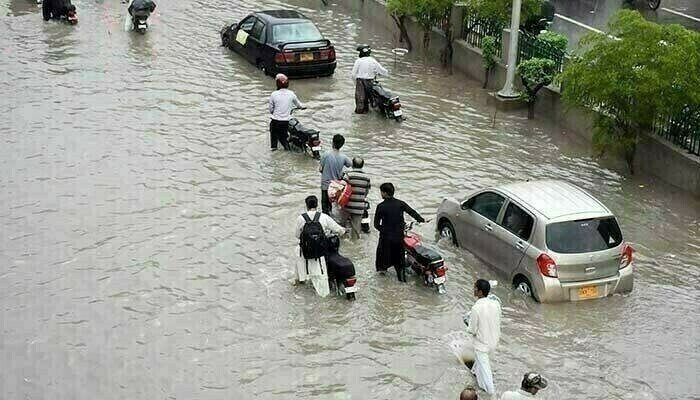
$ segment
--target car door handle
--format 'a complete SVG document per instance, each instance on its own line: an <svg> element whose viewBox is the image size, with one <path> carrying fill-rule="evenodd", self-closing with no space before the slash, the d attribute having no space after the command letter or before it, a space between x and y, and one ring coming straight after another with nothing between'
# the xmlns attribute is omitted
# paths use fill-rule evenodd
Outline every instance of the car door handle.
<svg viewBox="0 0 700 400"><path fill-rule="evenodd" d="M485 230L490 232L493 231L493 227L489 224L485 224L484 227Z"/></svg>
<svg viewBox="0 0 700 400"><path fill-rule="evenodd" d="M517 242L516 247L521 250L524 250L525 249L525 245L522 241L518 241L520 242Z"/></svg>

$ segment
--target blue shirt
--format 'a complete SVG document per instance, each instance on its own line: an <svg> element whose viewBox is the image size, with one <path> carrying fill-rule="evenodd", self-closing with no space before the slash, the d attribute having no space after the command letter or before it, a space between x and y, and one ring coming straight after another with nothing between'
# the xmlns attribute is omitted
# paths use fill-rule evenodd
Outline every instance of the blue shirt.
<svg viewBox="0 0 700 400"><path fill-rule="evenodd" d="M323 153L320 161L320 165L322 177L321 178L321 190L327 190L331 181L334 180L341 180L343 175L343 168L352 166L352 161L348 157L342 154L337 150L331 150L333 151Z"/></svg>

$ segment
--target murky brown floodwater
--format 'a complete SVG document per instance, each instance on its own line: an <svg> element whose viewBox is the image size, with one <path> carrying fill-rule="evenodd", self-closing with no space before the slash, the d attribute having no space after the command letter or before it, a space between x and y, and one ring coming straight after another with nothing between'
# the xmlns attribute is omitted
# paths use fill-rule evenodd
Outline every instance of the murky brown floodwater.
<svg viewBox="0 0 700 400"><path fill-rule="evenodd" d="M256 9L295 6L312 16L338 48L340 66L334 78L293 82L293 87L310 108L298 117L321 130L327 144L334 132L347 135L347 154L364 156L376 186L385 179L397 183L399 196L430 217L444 195L458 195L479 186L528 178L564 178L595 193L618 214L626 236L637 248L636 287L631 295L575 304L540 305L518 296L503 285L495 291L504 301L503 341L494 364L498 391L516 387L524 370L541 370L553 383L542 399L699 399L698 306L700 243L700 203L647 178L628 179L590 158L586 149L548 127L527 122L520 116L499 116L496 126L479 85L408 58L394 66L389 60L393 40L381 28L371 28L356 14L336 4L324 9L316 0L297 0L290 4L268 1L170 1L160 3L150 31L143 37L122 32L123 5L116 1L76 1L81 19L77 27L42 22L38 8L29 0L0 0L0 133L0 399L452 399L471 378L450 351L449 343L464 328L460 317L473 302L469 290L476 277L494 278L493 273L467 253L439 244L451 267L447 295L440 297L416 284L401 285L392 277L376 277L373 272L375 235L359 244L343 243L342 251L357 263L361 287L357 302L318 298L309 287L293 287L288 280L293 260L293 220L302 209L304 195L318 193L316 163L300 155L269 152L265 102L274 82L219 45L218 28ZM357 42L369 42L394 75L385 84L400 94L409 119L400 125L374 116L354 116L350 72ZM434 225L420 228L431 243Z"/></svg>

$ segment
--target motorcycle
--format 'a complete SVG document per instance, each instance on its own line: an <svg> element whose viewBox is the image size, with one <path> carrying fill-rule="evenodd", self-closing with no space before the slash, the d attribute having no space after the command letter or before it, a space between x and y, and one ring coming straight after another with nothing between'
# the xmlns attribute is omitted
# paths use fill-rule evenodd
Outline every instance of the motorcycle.
<svg viewBox="0 0 700 400"><path fill-rule="evenodd" d="M288 131L289 136L288 141L291 145L307 154L311 154L314 159L320 159L321 142L319 131L312 129L305 128L296 118L291 118L289 122Z"/></svg>
<svg viewBox="0 0 700 400"><path fill-rule="evenodd" d="M399 122L404 119L402 115L401 104L398 96L394 96L391 92L383 88L378 80L374 79L369 91L369 98L371 107L376 109L387 118L392 118Z"/></svg>
<svg viewBox="0 0 700 400"><path fill-rule="evenodd" d="M355 285L357 281L355 274L355 269L352 261L338 253L340 239L334 235L327 237L327 246L325 259L330 287L334 289L339 296L345 295L348 300L355 300L357 289Z"/></svg>
<svg viewBox="0 0 700 400"><path fill-rule="evenodd" d="M149 26L148 19L156 7L155 3L151 0L130 0L128 7L128 11L131 17L131 24L136 32L143 34L145 33Z"/></svg>
<svg viewBox="0 0 700 400"><path fill-rule="evenodd" d="M445 265L443 257L433 249L424 245L420 236L412 230L414 222L411 222L405 229L403 242L406 256L406 265L412 269L417 274L423 277L425 285L435 287L438 293L442 294L446 293L445 284L447 278L446 274L448 269Z"/></svg>

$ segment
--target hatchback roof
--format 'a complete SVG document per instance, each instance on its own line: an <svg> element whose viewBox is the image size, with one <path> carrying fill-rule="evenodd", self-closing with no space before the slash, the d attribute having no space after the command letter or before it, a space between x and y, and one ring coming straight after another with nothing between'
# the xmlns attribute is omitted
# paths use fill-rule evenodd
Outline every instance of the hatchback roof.
<svg viewBox="0 0 700 400"><path fill-rule="evenodd" d="M540 180L514 183L496 187L515 200L531 207L550 220L576 214L593 214L608 215L612 214L609 209L587 192L572 184L563 181L551 180Z"/></svg>
<svg viewBox="0 0 700 400"><path fill-rule="evenodd" d="M299 12L292 10L268 10L255 13L262 19L272 22L293 22L290 20L308 20L308 18ZM288 21L281 21L286 20Z"/></svg>

